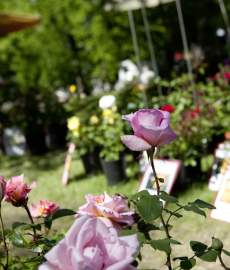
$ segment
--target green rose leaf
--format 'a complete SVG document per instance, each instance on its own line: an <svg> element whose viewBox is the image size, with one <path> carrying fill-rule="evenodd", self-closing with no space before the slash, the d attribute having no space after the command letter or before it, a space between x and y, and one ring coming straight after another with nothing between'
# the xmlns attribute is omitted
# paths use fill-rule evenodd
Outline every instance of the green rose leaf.
<svg viewBox="0 0 230 270"><path fill-rule="evenodd" d="M52 223L52 219L45 219L44 223L46 227L46 228L51 229Z"/></svg>
<svg viewBox="0 0 230 270"><path fill-rule="evenodd" d="M41 247L37 246L38 247L35 247L29 250L30 252L41 253L43 251Z"/></svg>
<svg viewBox="0 0 230 270"><path fill-rule="evenodd" d="M21 234L12 234L9 238L10 241L14 246L19 247L24 247L25 245L24 239L23 238Z"/></svg>
<svg viewBox="0 0 230 270"><path fill-rule="evenodd" d="M206 252L201 252L195 253L196 256L202 260L209 262L215 262L217 258L217 254L214 250L210 250Z"/></svg>
<svg viewBox="0 0 230 270"><path fill-rule="evenodd" d="M198 241L190 241L190 245L191 249L195 252L204 252L207 248L208 246L207 245L202 243Z"/></svg>
<svg viewBox="0 0 230 270"><path fill-rule="evenodd" d="M39 257L35 257L24 261L25 265L27 263L31 263L40 262L38 263L42 262L45 262L46 260L44 257L40 256Z"/></svg>
<svg viewBox="0 0 230 270"><path fill-rule="evenodd" d="M142 218L147 222L149 222L158 218L161 214L163 210L163 203L154 195L144 195L140 197L140 199L137 204L137 208Z"/></svg>
<svg viewBox="0 0 230 270"><path fill-rule="evenodd" d="M30 224L29 226L34 229L41 231L42 227L41 229L41 224Z"/></svg>
<svg viewBox="0 0 230 270"><path fill-rule="evenodd" d="M66 216L75 215L76 213L75 211L68 209L61 209L57 211L53 214L52 219L53 220Z"/></svg>
<svg viewBox="0 0 230 270"><path fill-rule="evenodd" d="M196 260L193 258L192 259L181 261L180 264L181 269L188 270L193 268L196 264Z"/></svg>
<svg viewBox="0 0 230 270"><path fill-rule="evenodd" d="M164 241L169 243L174 244L180 245L182 244L178 241L173 239L164 238L166 239L163 239Z"/></svg>
<svg viewBox="0 0 230 270"><path fill-rule="evenodd" d="M182 260L188 260L188 257L187 256L184 256L180 257L175 257L174 256L173 261L179 260L177 259Z"/></svg>
<svg viewBox="0 0 230 270"><path fill-rule="evenodd" d="M158 197L164 201L174 203L178 202L178 199L174 197L163 191L161 191L159 196Z"/></svg>
<svg viewBox="0 0 230 270"><path fill-rule="evenodd" d="M222 250L226 255L230 257L230 252L226 251L228 250L223 249Z"/></svg>
<svg viewBox="0 0 230 270"><path fill-rule="evenodd" d="M202 210L200 209L195 205L190 205L188 206L184 206L184 210L188 211L192 211L205 217L206 217L206 213Z"/></svg>
<svg viewBox="0 0 230 270"><path fill-rule="evenodd" d="M151 246L155 249L166 252L166 253L170 254L171 252L171 248L169 242L164 239L161 239L157 240L150 240L149 242Z"/></svg>
<svg viewBox="0 0 230 270"><path fill-rule="evenodd" d="M206 208L211 210L212 209L216 209L216 207L206 202L199 199L198 199L193 202L189 202L190 205L195 205L200 208Z"/></svg>
<svg viewBox="0 0 230 270"><path fill-rule="evenodd" d="M135 200L139 198L143 195L147 195L148 197L149 193L147 190L143 190L135 194L130 197L130 200Z"/></svg>
<svg viewBox="0 0 230 270"><path fill-rule="evenodd" d="M25 223L18 222L14 222L12 225L12 230L15 231L15 229L19 227Z"/></svg>

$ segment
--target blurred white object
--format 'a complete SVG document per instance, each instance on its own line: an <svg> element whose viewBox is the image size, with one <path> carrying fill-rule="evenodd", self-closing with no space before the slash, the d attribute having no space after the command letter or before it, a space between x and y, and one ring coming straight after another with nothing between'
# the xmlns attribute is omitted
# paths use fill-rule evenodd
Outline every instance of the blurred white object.
<svg viewBox="0 0 230 270"><path fill-rule="evenodd" d="M120 90L125 88L125 86L132 82L139 77L139 72L138 68L131 60L127 59L128 60L125 60L120 63L120 67L118 73L118 80L114 86L115 90Z"/></svg>
<svg viewBox="0 0 230 270"><path fill-rule="evenodd" d="M4 128L3 131L3 144L5 152L6 155L9 156L24 155L26 150L26 141L25 137L22 133L18 128Z"/></svg>
<svg viewBox="0 0 230 270"><path fill-rule="evenodd" d="M216 34L218 37L222 37L226 35L226 31L224 29L220 28L218 30L217 28Z"/></svg>
<svg viewBox="0 0 230 270"><path fill-rule="evenodd" d="M12 108L13 108L14 105L13 102L9 101L5 101L7 102L2 103L1 109L3 112L7 112Z"/></svg>
<svg viewBox="0 0 230 270"><path fill-rule="evenodd" d="M106 109L110 108L115 105L116 101L116 100L115 96L111 95L107 95L102 97L101 97L99 101L99 106L102 110L106 110Z"/></svg>
<svg viewBox="0 0 230 270"><path fill-rule="evenodd" d="M69 93L62 88L61 88L57 90L56 89L55 93L58 99L58 102L63 103L67 101L69 97Z"/></svg>
<svg viewBox="0 0 230 270"><path fill-rule="evenodd" d="M142 6L142 4L140 0L115 0L116 4L111 4L109 3L105 5L104 9L107 11L108 11L114 8L122 11L129 10L133 10L140 9ZM176 0L145 0L145 6L148 7L153 7L170 2L174 1Z"/></svg>
<svg viewBox="0 0 230 270"><path fill-rule="evenodd" d="M147 85L152 81L155 75L155 73L151 70L147 67L149 66L144 66L143 65L142 70L140 77L140 82Z"/></svg>

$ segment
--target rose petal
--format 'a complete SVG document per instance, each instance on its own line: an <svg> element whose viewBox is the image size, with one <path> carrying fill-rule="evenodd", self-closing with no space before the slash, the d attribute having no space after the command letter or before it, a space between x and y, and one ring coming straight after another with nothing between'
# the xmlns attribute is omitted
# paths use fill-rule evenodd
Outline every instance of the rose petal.
<svg viewBox="0 0 230 270"><path fill-rule="evenodd" d="M137 112L136 113L135 118L139 119L138 120L138 128L140 125L147 126L160 126L161 122L163 118L163 112L162 112L159 110L155 109L151 110L146 110L146 109L144 110L140 110Z"/></svg>
<svg viewBox="0 0 230 270"><path fill-rule="evenodd" d="M161 122L160 126L168 126L170 123L171 114L167 111L162 111L163 115L163 120Z"/></svg>
<svg viewBox="0 0 230 270"><path fill-rule="evenodd" d="M144 140L134 135L124 135L126 136L121 136L121 139L124 144L130 149L134 151L144 151L150 149L152 146Z"/></svg>
<svg viewBox="0 0 230 270"><path fill-rule="evenodd" d="M154 147L158 146L162 146L174 140L178 135L172 130L170 126L163 127L165 126L155 127L143 126L141 125L138 129L135 135L139 137L139 136L143 138L147 143Z"/></svg>

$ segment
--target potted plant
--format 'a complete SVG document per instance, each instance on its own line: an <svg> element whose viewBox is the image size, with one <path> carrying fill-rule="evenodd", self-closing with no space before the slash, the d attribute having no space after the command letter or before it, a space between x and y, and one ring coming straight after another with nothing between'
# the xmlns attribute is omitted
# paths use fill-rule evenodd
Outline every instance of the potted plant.
<svg viewBox="0 0 230 270"><path fill-rule="evenodd" d="M76 149L82 160L86 174L96 174L101 168L99 158L100 146L97 142L97 138L98 128L100 124L100 118L96 115L89 115L85 113L79 113L67 119L68 125L68 131L67 138L76 144Z"/></svg>
<svg viewBox="0 0 230 270"><path fill-rule="evenodd" d="M126 148L120 139L120 136L124 135L124 132L126 125L122 120L121 115L117 110L115 103L115 97L110 95L111 96L106 96L107 98L103 98L99 101L99 105L103 110L101 117L101 123L99 127L100 136L97 136L98 143L101 145L102 149L100 153L102 169L106 176L109 185L112 185L126 178L125 169L126 169L126 165L124 152ZM103 107L103 102L100 101L103 100L105 105Z"/></svg>

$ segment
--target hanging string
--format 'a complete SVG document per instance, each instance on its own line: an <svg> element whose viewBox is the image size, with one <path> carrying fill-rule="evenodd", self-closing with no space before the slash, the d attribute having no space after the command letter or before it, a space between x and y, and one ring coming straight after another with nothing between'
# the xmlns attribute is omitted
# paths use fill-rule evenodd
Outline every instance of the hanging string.
<svg viewBox="0 0 230 270"><path fill-rule="evenodd" d="M227 44L230 45L230 29L229 20L226 10L225 5L223 1L224 0L218 0L219 2L220 7L221 11L225 24L227 32L227 36L228 36L227 40Z"/></svg>
<svg viewBox="0 0 230 270"><path fill-rule="evenodd" d="M139 71L139 77L142 69L142 67L140 59L139 50L137 40L135 28L134 23L132 11L129 8L128 10L128 14L130 26L131 32L133 43L135 55L137 64ZM144 104L146 109L148 109L148 106L146 94L145 90L142 91L142 93Z"/></svg>
<svg viewBox="0 0 230 270"><path fill-rule="evenodd" d="M194 104L197 108L198 107L197 100L197 98L195 86L193 75L191 62L189 57L189 53L187 41L186 35L183 18L180 2L180 0L176 0L176 4L178 15L180 27L182 38L183 45L186 57L187 58L185 58L189 75L191 87L192 87L193 94L193 98Z"/></svg>
<svg viewBox="0 0 230 270"><path fill-rule="evenodd" d="M152 67L154 72L155 72L155 77L159 77L159 74L158 69L154 52L153 45L150 33L148 21L146 13L146 10L144 0L140 0L142 5L141 6L141 10L144 24L146 36L150 54ZM158 79L157 85L157 89L160 101L160 105L163 106L162 93L161 85Z"/></svg>

